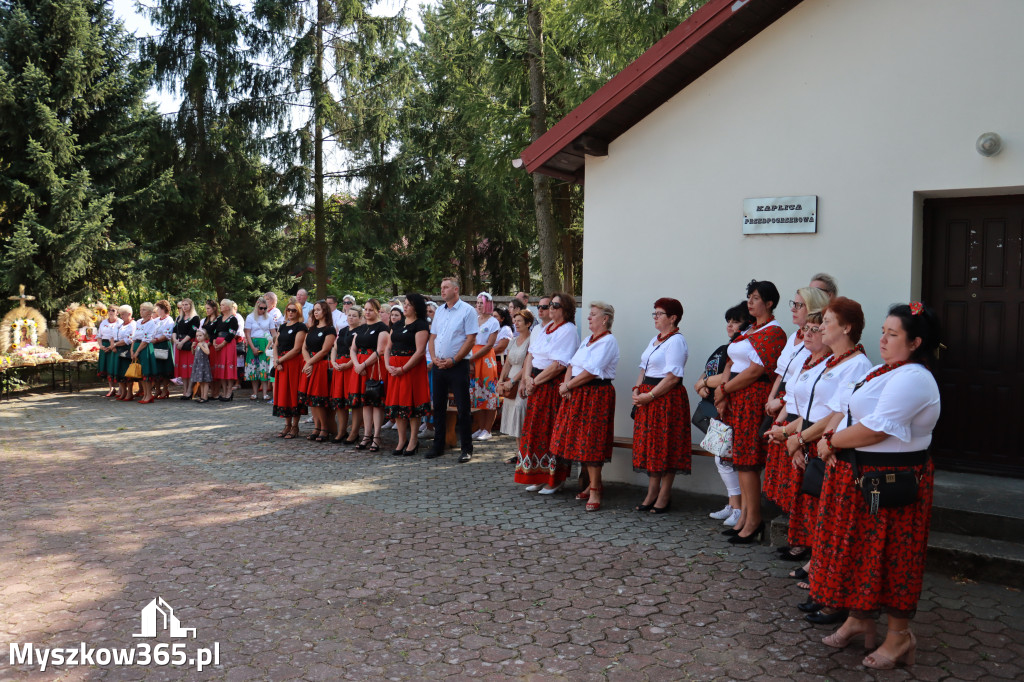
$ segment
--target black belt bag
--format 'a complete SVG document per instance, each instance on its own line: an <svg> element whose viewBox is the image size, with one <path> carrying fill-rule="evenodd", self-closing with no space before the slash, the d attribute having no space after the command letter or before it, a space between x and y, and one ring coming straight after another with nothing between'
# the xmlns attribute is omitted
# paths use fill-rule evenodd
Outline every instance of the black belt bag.
<svg viewBox="0 0 1024 682"><path fill-rule="evenodd" d="M873 453L854 450L843 452L839 459L852 463L856 484L860 489L871 515L876 515L880 508L896 508L914 504L918 499L920 478L910 467L918 466L928 462L928 451L919 451L911 453ZM860 474L860 466L879 467L907 467L898 471Z"/></svg>

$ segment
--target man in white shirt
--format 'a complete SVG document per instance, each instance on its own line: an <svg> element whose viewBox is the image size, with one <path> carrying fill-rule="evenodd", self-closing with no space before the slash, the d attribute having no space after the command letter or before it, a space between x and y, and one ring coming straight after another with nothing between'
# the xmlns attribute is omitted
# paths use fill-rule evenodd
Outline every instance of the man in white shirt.
<svg viewBox="0 0 1024 682"><path fill-rule="evenodd" d="M529 296L526 292L520 291L515 294L514 298L520 301L525 309L529 310L533 315L534 319L531 330L536 328L540 322L540 318L538 309L529 305ZM545 319L543 324L547 324L548 319ZM544 318L548 318L547 313ZM543 299L548 297L541 297Z"/></svg>
<svg viewBox="0 0 1024 682"><path fill-rule="evenodd" d="M433 365L433 412L435 423L435 435L432 449L425 456L426 460L443 456L445 448L445 430L444 425L447 413L449 391L453 394L458 413L457 427L459 432L461 455L458 462L463 463L470 461L473 449L471 408L469 391L470 379L470 364L466 357L471 351L474 345L478 328L476 309L459 298L460 280L455 276L448 276L441 281L441 296L445 304L439 307L433 317L428 346Z"/></svg>
<svg viewBox="0 0 1024 682"><path fill-rule="evenodd" d="M308 291L304 289L299 289L296 294L297 303L301 306L302 310L303 323L308 323L309 317L313 308L313 303L308 301Z"/></svg>
<svg viewBox="0 0 1024 682"><path fill-rule="evenodd" d="M338 309L338 301L336 296L332 295L328 295L325 299L331 311L333 327L339 332L348 326L347 317L343 311Z"/></svg>
<svg viewBox="0 0 1024 682"><path fill-rule="evenodd" d="M538 303L535 320L535 323L531 329L533 329L539 326L543 328L551 321L550 310L551 297L547 296L542 296Z"/></svg>

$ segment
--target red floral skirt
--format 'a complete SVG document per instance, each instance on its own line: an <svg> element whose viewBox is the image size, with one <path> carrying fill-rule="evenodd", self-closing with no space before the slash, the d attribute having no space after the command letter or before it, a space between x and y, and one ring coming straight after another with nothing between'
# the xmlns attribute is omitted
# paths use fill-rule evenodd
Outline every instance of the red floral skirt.
<svg viewBox="0 0 1024 682"><path fill-rule="evenodd" d="M552 454L566 460L579 462L589 465L600 465L611 460L614 434L615 390L611 383L600 385L587 384L575 389L561 402L554 425L554 432L550 445Z"/></svg>
<svg viewBox="0 0 1024 682"><path fill-rule="evenodd" d="M190 379L192 374L192 369L194 362L194 352L190 350L175 350L175 365L174 376L177 378Z"/></svg>
<svg viewBox="0 0 1024 682"><path fill-rule="evenodd" d="M633 471L659 475L670 472L689 474L691 470L691 460L692 450L690 412L687 394L680 383L670 391L646 405L640 405L636 412L633 431ZM637 390L642 394L650 393L656 386L642 383Z"/></svg>
<svg viewBox="0 0 1024 682"><path fill-rule="evenodd" d="M793 502L789 514L788 539L789 544L794 547L798 546L802 547L813 546L813 538L817 521L819 498L800 492L803 480L804 471L792 465L792 458L790 458L791 468L794 472L792 478ZM813 443L808 446L808 458L817 460L817 444Z"/></svg>
<svg viewBox="0 0 1024 682"><path fill-rule="evenodd" d="M786 513L790 513L799 489L799 484L793 483L798 473L792 463L792 459L788 452L786 443L769 440L766 447L766 460L764 490L766 496ZM786 415L784 421L790 423L797 419L796 415ZM776 421L775 425L782 425L781 421Z"/></svg>
<svg viewBox="0 0 1024 682"><path fill-rule="evenodd" d="M841 460L827 470L818 509L811 574L811 598L832 607L868 612L883 610L897 617L912 617L916 610L922 587L933 494L934 468L930 461L913 469L920 477L918 502L903 507L879 509L876 515L870 515L862 493L855 482L851 465ZM862 473L898 471L894 468L864 467Z"/></svg>
<svg viewBox="0 0 1024 682"><path fill-rule="evenodd" d="M396 376L389 375L387 386L385 404L385 413L388 419L403 418L418 418L430 414L432 408L428 374L424 357L406 373ZM404 367L412 356L392 356L389 363L393 367Z"/></svg>
<svg viewBox="0 0 1024 682"><path fill-rule="evenodd" d="M323 359L312 366L312 372L308 375L300 371L298 397L299 403L311 407L329 407L331 392L330 385L330 377L331 373L328 360Z"/></svg>
<svg viewBox="0 0 1024 682"><path fill-rule="evenodd" d="M237 355L236 353L237 337L232 337L221 349L217 350L211 342L211 367L214 380L229 380L233 382L237 380Z"/></svg>
<svg viewBox="0 0 1024 682"><path fill-rule="evenodd" d="M300 353L288 360L275 373L273 401L273 415L279 417L293 417L306 414L307 410L306 406L299 403L298 397L301 371L304 361Z"/></svg>
<svg viewBox="0 0 1024 682"><path fill-rule="evenodd" d="M387 383L390 375L383 370L383 359L366 369L366 374L362 375L352 369L347 375L346 393L349 406L354 408L364 406L365 383L367 379L383 379L385 383L385 398L387 394ZM365 352L359 351L356 356L357 362L363 363L374 351ZM373 407L383 407L383 403Z"/></svg>
<svg viewBox="0 0 1024 682"><path fill-rule="evenodd" d="M345 409L348 405L347 394L346 389L348 381L348 376L352 369L338 370L332 368L330 380L330 407L334 409ZM339 358L340 364L344 364L348 358Z"/></svg>
<svg viewBox="0 0 1024 682"><path fill-rule="evenodd" d="M552 454L550 444L559 407L562 401L558 391L558 382L553 380L535 387L533 392L528 398L514 478L515 482L528 485L539 484L546 484L552 487L564 481L568 474L569 466Z"/></svg>
<svg viewBox="0 0 1024 682"><path fill-rule="evenodd" d="M759 471L764 467L767 454L767 444L765 439L759 436L759 427L765 413L765 405L773 384L759 379L749 386L728 395L727 416L723 421L733 428L733 468L739 471Z"/></svg>

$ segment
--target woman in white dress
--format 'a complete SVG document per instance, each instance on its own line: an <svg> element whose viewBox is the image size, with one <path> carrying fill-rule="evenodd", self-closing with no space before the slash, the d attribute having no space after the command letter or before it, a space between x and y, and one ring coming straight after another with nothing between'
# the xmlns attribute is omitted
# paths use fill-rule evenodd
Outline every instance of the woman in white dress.
<svg viewBox="0 0 1024 682"><path fill-rule="evenodd" d="M501 433L519 438L521 434L526 411L527 399L519 391L520 378L530 345L530 331L533 321L533 315L527 309L516 313L513 320L518 336L508 344L506 361L498 383L498 392L505 398L502 410Z"/></svg>

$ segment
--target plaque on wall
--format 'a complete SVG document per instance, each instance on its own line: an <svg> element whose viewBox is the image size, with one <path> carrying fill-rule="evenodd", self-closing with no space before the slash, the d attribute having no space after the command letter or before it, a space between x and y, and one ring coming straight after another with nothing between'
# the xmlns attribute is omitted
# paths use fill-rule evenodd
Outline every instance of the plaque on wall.
<svg viewBox="0 0 1024 682"><path fill-rule="evenodd" d="M759 198L744 199L743 210L743 234L748 235L765 234L816 233L817 195L803 196Z"/></svg>

